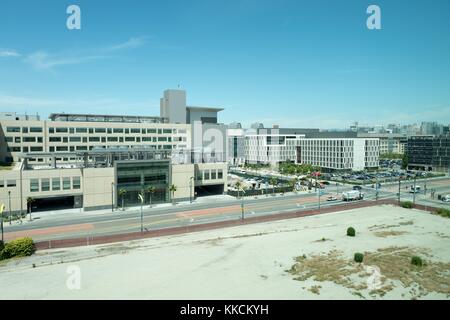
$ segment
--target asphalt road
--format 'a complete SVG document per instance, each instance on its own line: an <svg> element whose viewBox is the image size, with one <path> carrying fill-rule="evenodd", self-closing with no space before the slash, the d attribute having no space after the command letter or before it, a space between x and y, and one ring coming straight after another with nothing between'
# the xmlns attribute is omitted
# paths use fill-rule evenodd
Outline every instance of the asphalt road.
<svg viewBox="0 0 450 320"><path fill-rule="evenodd" d="M98 214L80 214L54 217L50 216L21 224L5 225L5 240L26 236L30 236L37 241L115 234L128 232L139 231L141 224L140 210L120 211ZM242 200L229 200L215 203L196 203L180 206L175 205L171 207L143 209L143 227L148 230L213 222L236 219L240 219L242 214ZM307 194L300 194L269 196L256 199L252 197L243 200L244 216L265 215L316 208L319 206L319 198L316 192ZM335 185L329 185L323 192L320 203L321 207L342 204L342 200L334 201L325 201L329 195L339 196L344 191L351 190L353 186L340 186L338 190ZM378 199L397 199L398 184L384 184L378 191ZM450 193L450 179L427 181L427 189L435 188L437 193ZM437 200L431 200L429 190L427 194L416 194L416 203L450 208L450 205ZM361 201L376 201L376 190L370 187L364 187L365 199ZM412 201L414 196L405 189L410 183L404 183L401 193L401 201ZM423 187L424 180L416 183Z"/></svg>

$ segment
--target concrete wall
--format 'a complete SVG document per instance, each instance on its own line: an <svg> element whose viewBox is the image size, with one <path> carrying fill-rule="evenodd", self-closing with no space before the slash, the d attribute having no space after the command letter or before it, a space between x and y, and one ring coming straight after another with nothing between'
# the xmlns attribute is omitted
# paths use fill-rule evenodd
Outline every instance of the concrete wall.
<svg viewBox="0 0 450 320"><path fill-rule="evenodd" d="M194 171L194 164L185 164L183 165L173 165L171 171L172 169L171 176L171 184L173 184L177 187L177 191L174 194L174 198L178 201L188 199L191 197L193 198L194 194L195 180L192 181L192 189L189 184L190 180L190 176L195 178ZM172 198L172 193L170 195Z"/></svg>
<svg viewBox="0 0 450 320"><path fill-rule="evenodd" d="M111 207L112 201L112 183L115 182L115 175L114 168L113 167L109 168L90 168L84 169L83 190L83 205L86 210L90 210L94 209Z"/></svg>
<svg viewBox="0 0 450 320"><path fill-rule="evenodd" d="M364 170L365 166L365 139L353 139L353 165L352 169L353 171L357 171Z"/></svg>

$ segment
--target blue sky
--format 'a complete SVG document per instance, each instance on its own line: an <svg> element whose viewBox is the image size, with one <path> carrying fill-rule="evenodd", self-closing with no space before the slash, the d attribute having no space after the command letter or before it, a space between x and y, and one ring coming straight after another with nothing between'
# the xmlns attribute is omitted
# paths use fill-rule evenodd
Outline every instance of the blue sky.
<svg viewBox="0 0 450 320"><path fill-rule="evenodd" d="M355 120L363 124L397 123L402 124L424 121L435 121L450 124L450 0L417 1L395 0L327 0L308 1L294 0L182 0L178 1L106 0L73 1L57 0L24 1L19 0L0 0L0 111L36 112L45 117L52 112L74 112L159 115L159 99L164 89L181 87L187 91L189 105L225 107L219 119L225 123L239 121L246 125L258 121L271 125L331 128L346 127ZM67 30L66 25L66 7L75 3L81 7L81 30ZM371 4L380 5L382 30L368 30L366 26L367 8Z"/></svg>

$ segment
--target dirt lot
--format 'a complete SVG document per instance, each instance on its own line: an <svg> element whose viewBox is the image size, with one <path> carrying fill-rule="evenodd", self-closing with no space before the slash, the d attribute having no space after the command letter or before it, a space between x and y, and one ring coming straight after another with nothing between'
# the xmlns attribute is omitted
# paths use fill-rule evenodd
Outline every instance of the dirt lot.
<svg viewBox="0 0 450 320"><path fill-rule="evenodd" d="M86 247L40 251L33 256L0 264L0 287L7 289L2 291L0 299L251 299L450 299L450 220L424 212L388 206L374 207L288 220L137 241ZM422 267L411 265L412 255L421 257L424 263ZM355 252L364 253L363 264L353 262ZM347 237L346 230L350 225L356 229L356 237ZM79 270L80 289L76 288L78 278L74 278Z"/></svg>

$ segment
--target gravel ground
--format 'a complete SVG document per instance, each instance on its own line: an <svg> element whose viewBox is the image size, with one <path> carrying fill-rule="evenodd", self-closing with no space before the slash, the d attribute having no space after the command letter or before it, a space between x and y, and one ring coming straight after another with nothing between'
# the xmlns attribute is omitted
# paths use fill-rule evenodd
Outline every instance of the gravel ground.
<svg viewBox="0 0 450 320"><path fill-rule="evenodd" d="M295 262L294 258L300 256L325 255L334 250L340 251L343 258L351 262L355 252L370 252L389 247L404 247L427 252L426 260L450 264L450 220L421 211L388 206L380 206L308 217L172 236L104 245L41 251L30 257L0 262L0 299L364 299L406 299L417 298L410 288L399 283L383 296L370 296L364 289L358 292L330 281L316 281L313 277L302 281L294 280L294 276L287 272ZM423 299L448 299L448 294L432 292L419 297ZM346 237L346 230L350 225L356 229L356 237ZM77 282L73 276L80 271L80 289L76 288Z"/></svg>

